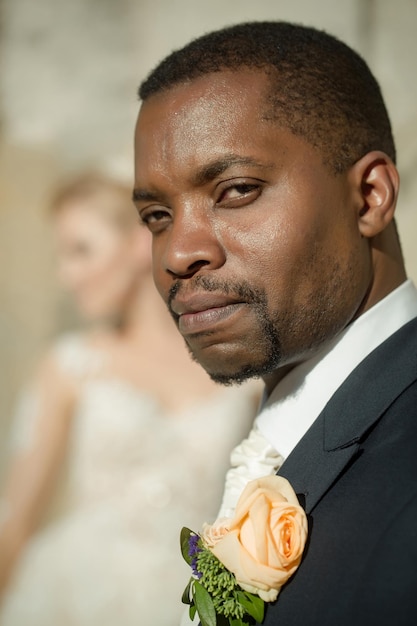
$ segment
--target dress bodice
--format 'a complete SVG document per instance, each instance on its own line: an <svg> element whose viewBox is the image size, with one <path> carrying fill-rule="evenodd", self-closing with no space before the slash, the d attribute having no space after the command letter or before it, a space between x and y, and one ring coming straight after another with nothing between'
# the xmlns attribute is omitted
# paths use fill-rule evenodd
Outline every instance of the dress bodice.
<svg viewBox="0 0 417 626"><path fill-rule="evenodd" d="M242 439L248 431L253 414L253 403L243 388L221 388L210 396L175 413L166 410L148 393L126 382L100 375L104 357L85 344L81 336L72 334L58 344L56 352L60 366L78 381L78 401L73 419L68 468L69 489L72 506L94 506L106 501L118 501L119 511L124 510L132 523L134 517L139 521L144 509L148 512L169 509L175 518L181 505L188 516L191 511L199 511L199 524L203 521L200 516L215 515L212 505L221 495L222 481L233 445ZM217 463L212 463L214 451ZM204 485L201 490L200 480Z"/></svg>
<svg viewBox="0 0 417 626"><path fill-rule="evenodd" d="M54 349L58 366L75 381L77 400L73 416L66 468L64 505L60 510L60 516L33 539L20 566L2 626L22 626L30 612L32 626L64 624L61 614L71 615L64 626L109 626L117 623L123 626L149 623L155 626L177 625L182 610L180 598L188 576L188 567L182 561L179 550L179 533L183 525L199 531L203 521L214 521L221 499L224 477L229 464L229 452L249 431L254 413L253 388L221 388L210 396L175 413L165 410L154 397L126 382L106 375L102 354L88 346L81 335L70 335L61 339ZM55 590L40 602L39 598L45 586ZM160 585L164 587L164 604L158 602Z"/></svg>

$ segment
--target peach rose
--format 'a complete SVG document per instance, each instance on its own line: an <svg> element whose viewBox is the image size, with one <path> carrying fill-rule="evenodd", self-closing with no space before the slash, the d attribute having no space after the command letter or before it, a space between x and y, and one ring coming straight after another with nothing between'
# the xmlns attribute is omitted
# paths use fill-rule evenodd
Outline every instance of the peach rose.
<svg viewBox="0 0 417 626"><path fill-rule="evenodd" d="M217 542L229 532L232 520L229 518L220 518L212 525L205 523L203 526L201 536L204 543L208 548L212 549Z"/></svg>
<svg viewBox="0 0 417 626"><path fill-rule="evenodd" d="M276 599L281 588L293 574L300 563L307 536L307 519L304 511L299 504L295 493L287 480L282 477L274 475L251 481L246 487L238 502L234 519L228 521L229 532L225 532L210 548L215 555L236 578L240 586L247 591L258 594L263 600L268 602Z"/></svg>

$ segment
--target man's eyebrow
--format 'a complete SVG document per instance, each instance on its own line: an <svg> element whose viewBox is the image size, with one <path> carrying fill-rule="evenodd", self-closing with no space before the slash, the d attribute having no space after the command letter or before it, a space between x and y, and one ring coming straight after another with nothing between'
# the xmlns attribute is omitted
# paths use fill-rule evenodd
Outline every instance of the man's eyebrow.
<svg viewBox="0 0 417 626"><path fill-rule="evenodd" d="M268 168L272 167L272 165L258 162L258 161L251 157L244 157L237 155L231 154L215 160L201 168L198 172L193 175L192 180L193 185L198 186L210 182L223 173L229 168L235 165L246 165Z"/></svg>
<svg viewBox="0 0 417 626"><path fill-rule="evenodd" d="M215 160L205 165L192 176L191 180L192 186L200 186L210 182L223 173L229 168L236 165L248 165L265 169L269 169L274 165L267 163L262 163L251 157L244 157L234 154L230 154ZM132 195L133 202L152 202L160 200L158 194L141 188L134 188Z"/></svg>
<svg viewBox="0 0 417 626"><path fill-rule="evenodd" d="M148 201L157 201L158 198L156 193L151 192L143 189L137 188L135 188L132 193L132 198L133 202Z"/></svg>

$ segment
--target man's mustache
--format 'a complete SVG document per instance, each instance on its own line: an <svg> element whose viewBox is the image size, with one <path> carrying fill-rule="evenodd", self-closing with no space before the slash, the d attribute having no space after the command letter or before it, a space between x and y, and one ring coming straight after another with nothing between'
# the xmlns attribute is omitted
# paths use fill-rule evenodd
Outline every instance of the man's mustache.
<svg viewBox="0 0 417 626"><path fill-rule="evenodd" d="M222 281L209 276L204 276L200 275L189 279L177 279L170 288L168 298L168 308L171 315L178 320L178 316L172 309L172 303L175 298L184 291L194 294L205 292L215 293L233 297L234 299L238 299L248 304L259 304L265 302L265 295L263 291L253 287L247 281Z"/></svg>

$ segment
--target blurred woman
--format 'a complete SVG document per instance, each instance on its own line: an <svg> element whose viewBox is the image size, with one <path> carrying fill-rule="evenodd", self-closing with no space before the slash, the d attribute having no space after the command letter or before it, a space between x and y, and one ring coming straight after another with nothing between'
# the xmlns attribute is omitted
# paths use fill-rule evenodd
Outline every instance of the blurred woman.
<svg viewBox="0 0 417 626"><path fill-rule="evenodd" d="M246 435L255 412L255 392L252 386L226 390L215 386L200 367L192 362L152 282L149 232L139 225L130 201L130 189L96 174L79 179L61 191L54 204L53 219L58 248L60 276L85 319L101 322L83 332L62 336L45 357L15 421L10 468L1 505L0 530L0 581L4 591L0 620L1 626L167 626L178 623L182 608L179 600L189 572L179 553L179 532L183 524L195 529L215 518L230 450ZM44 512L57 491L60 497L59 513L41 525Z"/></svg>

